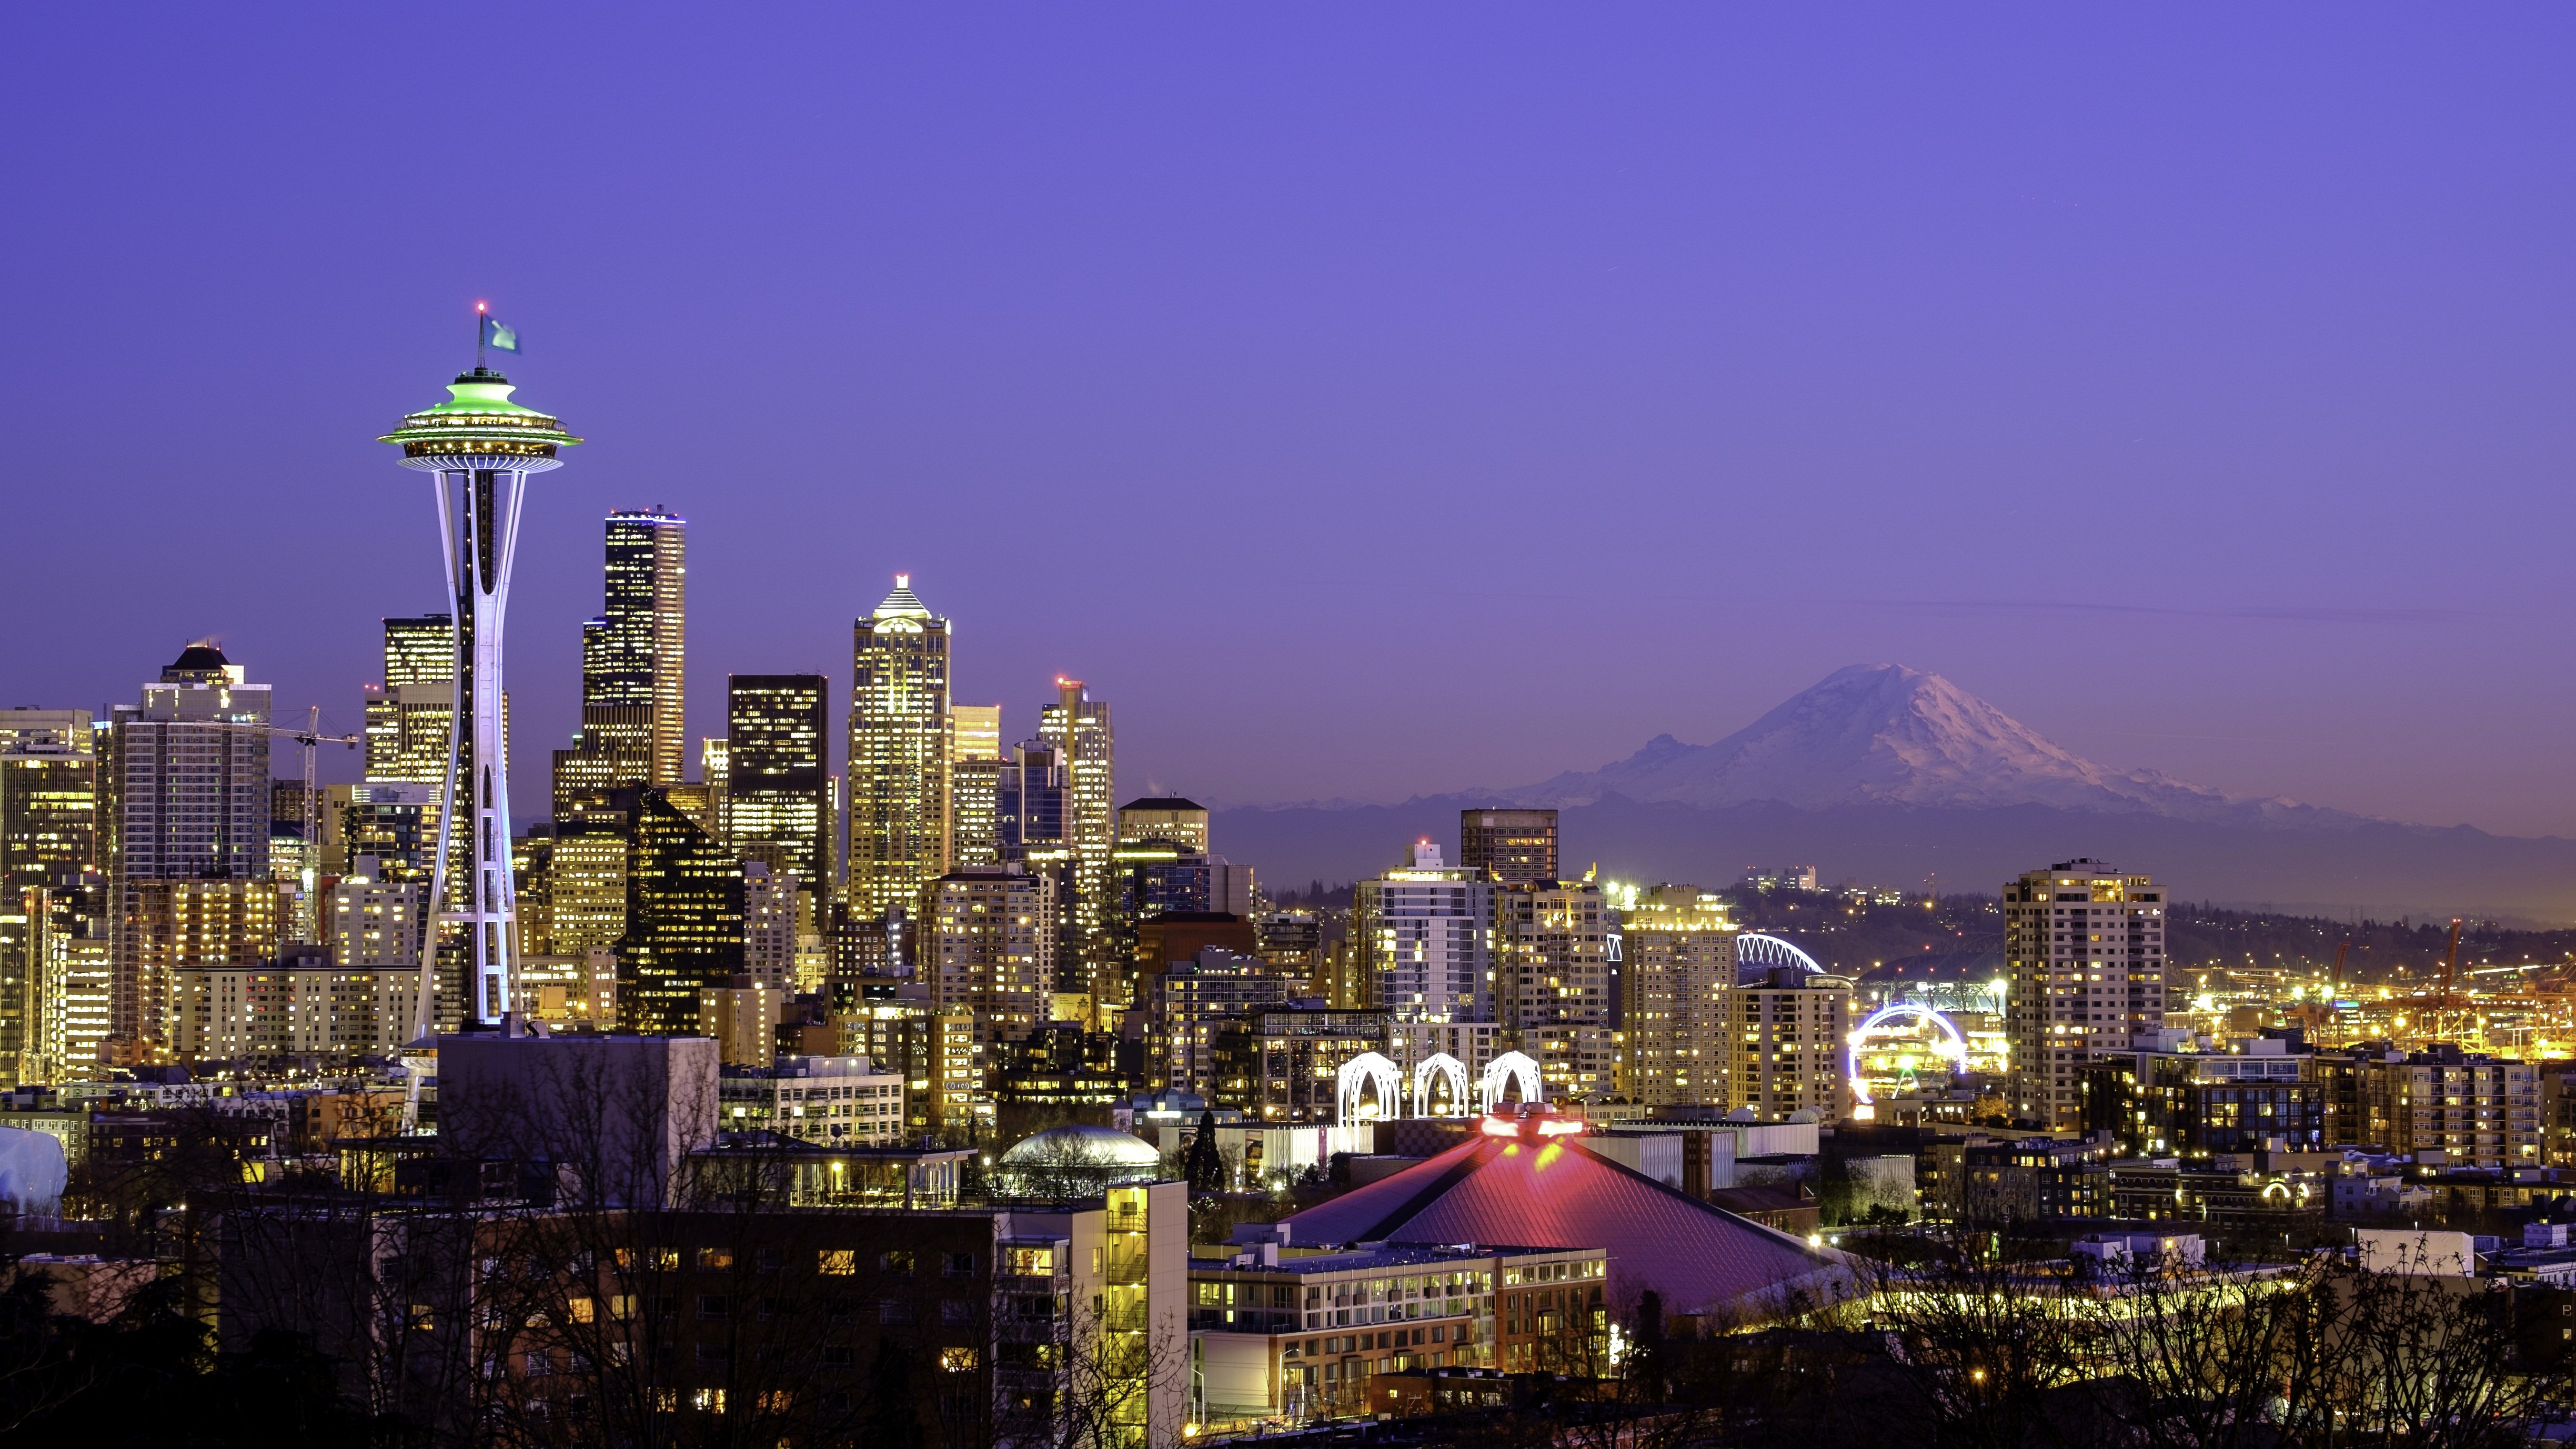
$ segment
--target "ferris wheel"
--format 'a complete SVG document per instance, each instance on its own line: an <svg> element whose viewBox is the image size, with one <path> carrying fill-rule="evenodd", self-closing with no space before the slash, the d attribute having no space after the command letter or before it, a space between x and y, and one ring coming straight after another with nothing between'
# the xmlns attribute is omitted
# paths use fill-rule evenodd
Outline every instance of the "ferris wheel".
<svg viewBox="0 0 2576 1449"><path fill-rule="evenodd" d="M1877 1034L1931 1027L1931 1038L1924 1050L1956 1072L1967 1056L1966 1038L1955 1023L1939 1011L1917 1002L1894 1002L1882 1008L1861 1022L1847 1037L1846 1075L1856 1106L1867 1107L1875 1102L1861 1064L1864 1049ZM1899 1085L1909 1087L1914 1080L1912 1066L1903 1067Z"/></svg>

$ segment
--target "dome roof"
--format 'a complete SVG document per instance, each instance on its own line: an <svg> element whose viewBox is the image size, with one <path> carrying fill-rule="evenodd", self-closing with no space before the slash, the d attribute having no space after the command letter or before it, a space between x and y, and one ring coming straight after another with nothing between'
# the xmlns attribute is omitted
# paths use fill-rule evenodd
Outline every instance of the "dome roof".
<svg viewBox="0 0 2576 1449"><path fill-rule="evenodd" d="M1042 1131L1013 1145L1001 1155L1001 1164L1020 1166L1068 1166L1159 1168L1162 1153L1153 1145L1130 1134L1105 1127L1071 1123Z"/></svg>

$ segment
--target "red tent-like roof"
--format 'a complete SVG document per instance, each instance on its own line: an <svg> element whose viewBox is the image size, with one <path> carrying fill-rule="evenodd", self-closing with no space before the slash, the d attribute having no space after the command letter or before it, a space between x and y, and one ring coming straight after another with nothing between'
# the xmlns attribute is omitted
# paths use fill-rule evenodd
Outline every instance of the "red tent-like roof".
<svg viewBox="0 0 2576 1449"><path fill-rule="evenodd" d="M1371 1242L1607 1249L1612 1302L1625 1309L1649 1288L1659 1293L1667 1313L1684 1314L1756 1309L1796 1293L1832 1297L1847 1280L1838 1255L1707 1204L1587 1150L1577 1137L1485 1136L1288 1218L1291 1244L1322 1246Z"/></svg>

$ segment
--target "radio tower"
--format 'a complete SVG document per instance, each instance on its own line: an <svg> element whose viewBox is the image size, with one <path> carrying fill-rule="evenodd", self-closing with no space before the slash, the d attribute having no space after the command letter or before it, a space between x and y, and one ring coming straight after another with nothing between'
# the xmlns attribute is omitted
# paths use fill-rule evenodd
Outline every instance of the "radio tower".
<svg viewBox="0 0 2576 1449"><path fill-rule="evenodd" d="M502 725L503 623L521 508L530 475L559 467L558 448L582 441L565 432L558 419L510 401L514 386L479 362L449 385L450 399L404 417L399 427L379 440L402 447L402 465L433 474L442 552L453 608L457 669L449 756L430 900L432 929L424 950L416 1027L421 1038L435 1033L436 970L442 926L460 926L465 967L463 1021L498 1026L515 1008L515 905L511 874L511 834ZM462 881L450 881L451 861L462 867Z"/></svg>

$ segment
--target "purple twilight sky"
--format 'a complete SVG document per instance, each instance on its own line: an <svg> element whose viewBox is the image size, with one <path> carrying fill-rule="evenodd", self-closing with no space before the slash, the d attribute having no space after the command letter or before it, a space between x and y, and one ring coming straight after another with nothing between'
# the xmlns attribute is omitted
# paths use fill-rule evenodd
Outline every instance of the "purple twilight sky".
<svg viewBox="0 0 2576 1449"><path fill-rule="evenodd" d="M578 622L600 607L600 515L658 502L691 519L691 735L720 729L724 673L823 668L846 690L850 623L903 570L957 629L959 701L1001 703L1016 738L1061 670L1114 703L1126 793L1160 787L1219 801L1400 797L1596 767L1660 732L1714 740L1842 664L1888 659L1935 671L2104 763L2415 820L2576 835L2568 542L2576 517L2576 11L2547 6L1943 7L30 7L7 14L0 249L12 287L0 404L10 440L1 704L124 701L193 635L213 634L287 705L354 727L382 616L439 605L428 487L372 439L466 363L476 298L525 332L521 395L592 439L532 502L509 624L522 810L575 719Z"/></svg>

